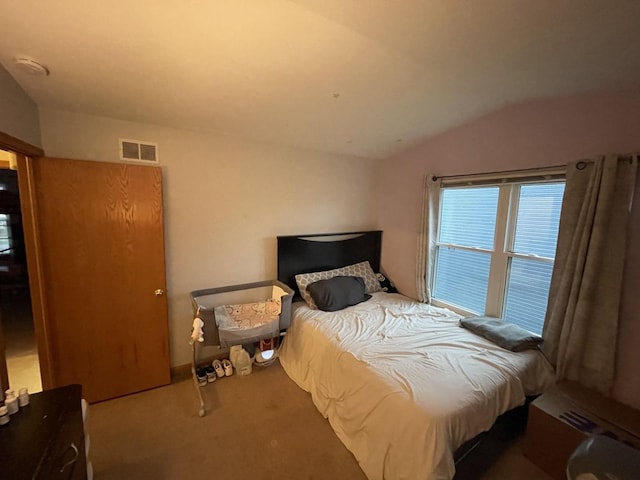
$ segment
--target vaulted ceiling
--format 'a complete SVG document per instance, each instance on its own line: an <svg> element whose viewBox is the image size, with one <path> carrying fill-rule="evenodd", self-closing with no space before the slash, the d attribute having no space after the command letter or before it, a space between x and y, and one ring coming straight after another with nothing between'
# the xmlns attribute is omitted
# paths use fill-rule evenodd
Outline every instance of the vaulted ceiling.
<svg viewBox="0 0 640 480"><path fill-rule="evenodd" d="M0 0L0 61L39 106L200 131L210 131L303 148L375 158L386 157L422 139L510 103L531 99L626 88L640 84L640 2L635 0L77 0ZM36 58L50 69L49 77L35 77L16 68L14 57L23 55Z"/></svg>

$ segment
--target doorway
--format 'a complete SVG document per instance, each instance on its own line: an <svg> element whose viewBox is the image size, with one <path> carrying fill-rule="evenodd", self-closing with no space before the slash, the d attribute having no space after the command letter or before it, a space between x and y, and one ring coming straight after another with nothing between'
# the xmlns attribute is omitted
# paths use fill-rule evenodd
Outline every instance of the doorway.
<svg viewBox="0 0 640 480"><path fill-rule="evenodd" d="M42 390L42 384L39 358L32 311L21 208L15 155L11 152L0 150L0 318L6 363L6 372L8 376L8 388L19 389L26 386L31 394ZM0 367L4 370L4 365Z"/></svg>

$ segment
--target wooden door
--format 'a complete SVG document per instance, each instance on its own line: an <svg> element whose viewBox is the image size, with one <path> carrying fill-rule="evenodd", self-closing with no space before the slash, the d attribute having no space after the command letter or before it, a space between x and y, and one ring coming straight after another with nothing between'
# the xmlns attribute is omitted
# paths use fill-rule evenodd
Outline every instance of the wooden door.
<svg viewBox="0 0 640 480"><path fill-rule="evenodd" d="M170 379L166 290L161 169L157 167L61 159L40 158L33 162L36 204L46 307L46 318L53 387L79 382L88 401L98 401L168 384Z"/></svg>
<svg viewBox="0 0 640 480"><path fill-rule="evenodd" d="M9 388L8 370L7 366L6 357L6 348L2 323L2 313L0 309L0 399L4 401L4 391Z"/></svg>

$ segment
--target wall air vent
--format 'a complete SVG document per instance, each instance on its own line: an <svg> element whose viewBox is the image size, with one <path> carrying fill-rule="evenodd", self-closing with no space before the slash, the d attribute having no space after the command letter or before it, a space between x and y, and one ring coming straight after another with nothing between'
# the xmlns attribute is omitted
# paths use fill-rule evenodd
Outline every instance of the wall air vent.
<svg viewBox="0 0 640 480"><path fill-rule="evenodd" d="M123 139L119 139L120 160L137 161L153 163L158 163L158 145L157 143L134 140Z"/></svg>

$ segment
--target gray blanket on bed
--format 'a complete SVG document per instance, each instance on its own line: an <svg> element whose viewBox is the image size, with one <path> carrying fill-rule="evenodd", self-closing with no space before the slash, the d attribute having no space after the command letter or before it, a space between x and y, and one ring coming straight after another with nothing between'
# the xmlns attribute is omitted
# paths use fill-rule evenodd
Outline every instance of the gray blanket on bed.
<svg viewBox="0 0 640 480"><path fill-rule="evenodd" d="M483 337L501 347L515 352L519 352L524 350L537 348L543 341L541 337L530 332L516 325L494 317L480 316L460 319L460 325L478 335Z"/></svg>

